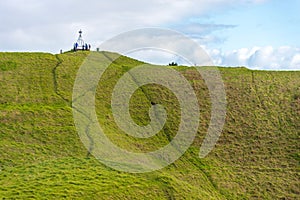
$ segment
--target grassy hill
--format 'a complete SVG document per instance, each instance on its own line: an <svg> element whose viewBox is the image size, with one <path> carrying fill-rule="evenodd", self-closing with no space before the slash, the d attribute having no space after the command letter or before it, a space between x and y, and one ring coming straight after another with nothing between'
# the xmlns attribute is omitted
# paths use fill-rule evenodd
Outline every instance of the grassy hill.
<svg viewBox="0 0 300 200"><path fill-rule="evenodd" d="M224 129L215 149L204 160L198 157L199 149L208 127L210 116L210 103L208 90L203 80L194 68L182 67L174 67L189 80L197 95L201 112L199 129L194 143L181 158L171 165L159 171L141 174L133 174L116 171L103 165L90 155L81 142L74 126L71 106L73 85L79 67L89 52L77 52L57 55L41 53L0 53L0 199L126 199L300 199L300 71L294 72L253 71L245 68L220 68L226 89L228 105L227 115ZM105 133L120 147L136 152L152 151L164 146L173 138L180 119L178 114L180 110L178 102L172 92L157 85L146 85L135 92L130 102L130 110L132 117L137 124L144 125L149 123L148 111L152 102L163 104L168 112L168 119L163 129L155 136L148 139L138 139L122 133L114 122L110 104L112 91L117 81L127 71L142 63L121 55L106 71L98 85L96 97L96 109L99 122L104 128ZM118 55L108 52L100 52L104 61L108 61Z"/></svg>

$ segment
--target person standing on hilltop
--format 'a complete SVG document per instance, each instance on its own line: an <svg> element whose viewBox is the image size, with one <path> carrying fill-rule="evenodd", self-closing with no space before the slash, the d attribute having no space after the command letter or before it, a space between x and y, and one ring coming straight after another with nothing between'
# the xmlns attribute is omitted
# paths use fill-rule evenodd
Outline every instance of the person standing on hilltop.
<svg viewBox="0 0 300 200"><path fill-rule="evenodd" d="M76 41L75 46L75 51L77 51L78 47L78 43Z"/></svg>

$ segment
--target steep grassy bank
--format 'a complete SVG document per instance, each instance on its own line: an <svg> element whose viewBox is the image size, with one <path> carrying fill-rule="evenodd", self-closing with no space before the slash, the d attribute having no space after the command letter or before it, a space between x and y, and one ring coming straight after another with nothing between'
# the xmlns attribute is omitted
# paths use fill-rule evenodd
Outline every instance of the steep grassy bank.
<svg viewBox="0 0 300 200"><path fill-rule="evenodd" d="M207 86L194 68L176 67L190 82L194 89L198 98L201 113L198 134L193 144L183 156L173 164L163 170L144 174L132 174L115 171L98 162L90 155L81 142L74 127L71 105L73 85L78 68L88 53L83 52L56 55L37 53L0 53L0 198L36 198L55 199L60 198L99 199L298 199L300 195L299 185L300 175L300 147L299 139L300 127L300 72L279 72L253 71L242 68L220 68L226 89L228 105L225 127L215 149L204 159L198 158L199 148L206 133L210 117L210 103ZM168 112L168 119L163 129L154 137L147 139L138 139L125 134L116 126L112 116L110 104L112 91L119 78L128 70L143 63L123 56L112 63L99 82L96 98L96 109L99 121L104 127L106 135L120 147L137 152L152 151L164 146L174 137L180 119L178 102L172 92L157 85L144 86L135 92L130 102L130 112L136 123L142 125L149 123L148 111L152 103L161 103ZM107 62L118 55L101 51L103 61Z"/></svg>

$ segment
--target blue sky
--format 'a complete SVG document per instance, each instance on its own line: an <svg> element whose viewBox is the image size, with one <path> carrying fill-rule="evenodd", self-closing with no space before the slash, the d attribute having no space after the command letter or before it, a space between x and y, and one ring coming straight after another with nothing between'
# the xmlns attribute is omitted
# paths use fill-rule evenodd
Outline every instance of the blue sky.
<svg viewBox="0 0 300 200"><path fill-rule="evenodd" d="M219 34L227 34L227 40L221 45L224 50L228 50L253 46L264 46L271 45L275 47L284 46L300 46L300 16L299 12L300 6L300 1L294 0L284 1L276 0L274 1L268 1L259 5L251 5L243 7L239 7L228 11L226 10L218 15L212 16L208 19L215 23L236 25L236 27Z"/></svg>
<svg viewBox="0 0 300 200"><path fill-rule="evenodd" d="M78 30L83 29L85 39L95 48L104 41L123 32L139 28L150 27L170 28L185 34L199 43L212 58L216 65L229 66L244 66L255 69L290 70L300 70L300 11L300 1L294 0L287 1L273 0L159 0L145 1L135 0L119 1L113 0L109 1L89 0L84 1L76 0L43 0L1 0L0 5L0 21L2 25L0 34L1 40L0 51L38 51L58 53L60 49L69 50L76 39ZM144 60L162 64L177 58L163 54L160 58L156 57L160 54L141 53L131 55Z"/></svg>

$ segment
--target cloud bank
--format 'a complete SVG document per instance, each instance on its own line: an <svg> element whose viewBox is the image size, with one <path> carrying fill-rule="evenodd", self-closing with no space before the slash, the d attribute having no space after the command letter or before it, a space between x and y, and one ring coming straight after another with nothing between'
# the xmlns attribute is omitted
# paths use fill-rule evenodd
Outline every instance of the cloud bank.
<svg viewBox="0 0 300 200"><path fill-rule="evenodd" d="M243 5L257 3L260 1L254 0L228 0L163 0L143 1L135 0L119 1L113 0L109 1L89 0L84 1L74 0L46 0L42 1L38 0L2 0L0 3L0 16L1 24L5 24L0 33L0 38L5 38L0 47L0 51L29 50L40 50L45 51L58 52L60 48L69 48L73 43L79 29L84 29L84 36L97 46L102 41L122 32L138 28L151 27L165 27L171 24L180 22L192 17L197 17L202 16L208 13L212 10L220 10Z"/></svg>
<svg viewBox="0 0 300 200"><path fill-rule="evenodd" d="M222 50L215 49L211 50L207 50L207 51L213 60L216 65L227 66L245 66L252 69L278 70L300 70L300 49L295 47L286 46L282 46L278 48L275 48L271 46L266 46L264 47L242 48L241 49L225 52L220 51Z"/></svg>
<svg viewBox="0 0 300 200"><path fill-rule="evenodd" d="M210 15L219 13L225 10L238 9L243 6L260 5L268 0L164 0L142 1L137 0L119 1L113 0L109 1L89 0L84 1L74 0L46 0L42 1L38 0L2 0L0 3L0 20L2 25L0 37L5 39L1 40L0 51L43 51L47 52L58 53L60 49L67 50L71 49L74 42L77 38L77 33L80 28L84 30L83 36L87 42L92 44L94 48L99 45L104 41L120 33L139 28L150 27L165 27L177 30L196 40L202 45L209 46L210 43L221 44L227 39L211 34L215 31L237 28L237 24L218 24L214 23L206 24L195 22L190 20L204 17L209 18ZM236 66L242 65L253 68L266 69L300 69L299 64L300 56L298 48L285 46L277 48L270 46L248 48L250 47L225 52L220 49L208 48L206 49L217 65ZM143 57L152 57L147 54ZM165 59L157 58L157 61Z"/></svg>

